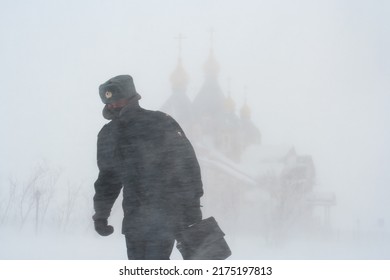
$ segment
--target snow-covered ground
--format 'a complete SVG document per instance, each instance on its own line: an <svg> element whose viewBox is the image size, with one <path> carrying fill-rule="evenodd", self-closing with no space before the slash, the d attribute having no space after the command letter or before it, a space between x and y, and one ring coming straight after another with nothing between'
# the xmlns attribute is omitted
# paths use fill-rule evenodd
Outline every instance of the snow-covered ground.
<svg viewBox="0 0 390 280"><path fill-rule="evenodd" d="M225 236L232 250L232 255L229 259L241 260L246 259L297 259L301 260L356 259L390 259L390 233L370 233L362 234L358 237L351 232L346 232L330 238L322 239L294 238L283 242L270 244L253 234L237 236ZM2 229L0 233L0 260L30 260L34 259L47 260L53 259L70 260L90 260L107 259L119 260L127 259L124 236L118 231L108 237L100 237L91 229L69 233L48 232L37 234L30 232L17 231L12 229ZM175 247L170 258L179 261L182 257Z"/></svg>

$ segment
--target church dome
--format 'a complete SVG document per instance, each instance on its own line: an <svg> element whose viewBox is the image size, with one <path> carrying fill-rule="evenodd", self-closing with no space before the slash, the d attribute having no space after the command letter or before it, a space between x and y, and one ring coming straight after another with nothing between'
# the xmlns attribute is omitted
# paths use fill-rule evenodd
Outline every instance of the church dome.
<svg viewBox="0 0 390 280"><path fill-rule="evenodd" d="M219 72L219 65L216 59L215 58L213 50L211 49L207 60L204 65L204 72L206 77L215 78L218 76Z"/></svg>
<svg viewBox="0 0 390 280"><path fill-rule="evenodd" d="M234 113L235 111L235 106L236 106L235 102L231 96L230 93L227 98L225 100L225 106L226 110L230 113Z"/></svg>
<svg viewBox="0 0 390 280"><path fill-rule="evenodd" d="M247 120L251 119L251 110L249 106L248 106L246 102L245 103L242 107L240 111L240 115L242 119L247 119Z"/></svg>
<svg viewBox="0 0 390 280"><path fill-rule="evenodd" d="M187 73L184 68L182 64L181 58L179 58L178 61L177 65L175 69L172 73L170 77L171 85L173 92L185 92L187 88L189 79Z"/></svg>

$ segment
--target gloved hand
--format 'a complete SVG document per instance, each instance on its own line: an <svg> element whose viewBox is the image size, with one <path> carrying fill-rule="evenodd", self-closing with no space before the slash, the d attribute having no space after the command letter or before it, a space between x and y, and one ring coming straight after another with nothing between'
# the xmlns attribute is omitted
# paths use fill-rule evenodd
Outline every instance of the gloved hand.
<svg viewBox="0 0 390 280"><path fill-rule="evenodd" d="M114 230L113 226L109 225L107 219L98 219L94 221L94 224L96 232L102 236L107 236L113 233L114 231Z"/></svg>

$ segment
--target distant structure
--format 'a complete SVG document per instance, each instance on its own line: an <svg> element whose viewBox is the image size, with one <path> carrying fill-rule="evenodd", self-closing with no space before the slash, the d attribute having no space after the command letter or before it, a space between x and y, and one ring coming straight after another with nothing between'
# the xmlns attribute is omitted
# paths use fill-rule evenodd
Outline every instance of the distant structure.
<svg viewBox="0 0 390 280"><path fill-rule="evenodd" d="M221 88L218 79L220 67L216 59L212 43L203 68L204 81L192 102L187 95L188 77L183 65L181 51L181 34L179 38L179 54L176 67L170 77L172 93L161 109L170 114L178 120L193 143L198 155L202 169L205 192L203 204L205 216L215 215L228 230L235 231L255 232L263 236L265 240L282 239L294 228L314 230L330 226L330 207L335 204L335 197L333 193L326 194L314 191L315 181L315 167L311 156L298 155L293 147L275 147L262 145L261 131L251 120L251 109L246 100L237 114L236 104L231 95L229 85L226 96ZM316 210L320 207L324 207L324 213L316 216Z"/></svg>
<svg viewBox="0 0 390 280"><path fill-rule="evenodd" d="M181 52L179 54L177 65L170 77L172 89L172 93L161 109L171 114L178 119L179 119L194 140L201 142L209 141L220 152L234 162L239 162L245 148L252 144L261 144L261 134L259 130L253 123L251 119L251 112L249 107L246 103L242 106L239 117L235 113L235 103L230 94L226 97L221 88L218 81L219 65L215 58L213 49L211 46L208 58L204 64L204 82L195 99L191 102L186 94L188 83L188 75L185 70L182 63Z"/></svg>

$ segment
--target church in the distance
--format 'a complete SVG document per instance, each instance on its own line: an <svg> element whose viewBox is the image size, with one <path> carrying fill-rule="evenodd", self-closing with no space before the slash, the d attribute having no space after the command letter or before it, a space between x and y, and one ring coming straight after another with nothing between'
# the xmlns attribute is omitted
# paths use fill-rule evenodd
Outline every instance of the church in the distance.
<svg viewBox="0 0 390 280"><path fill-rule="evenodd" d="M187 94L187 89L189 78L182 61L180 51L176 67L170 77L172 92L161 109L178 120L194 146L201 165L205 194L202 200L204 217L215 216L225 231L247 235L256 235L265 242L272 242L284 239L292 232L318 233L330 228L330 209L335 203L335 194L316 191L315 168L311 155L298 155L293 147L276 147L262 144L262 136L260 130L251 119L251 109L247 101L238 110L229 90L224 94L218 80L220 68L212 46L203 67L204 81L194 99L190 100Z"/></svg>

